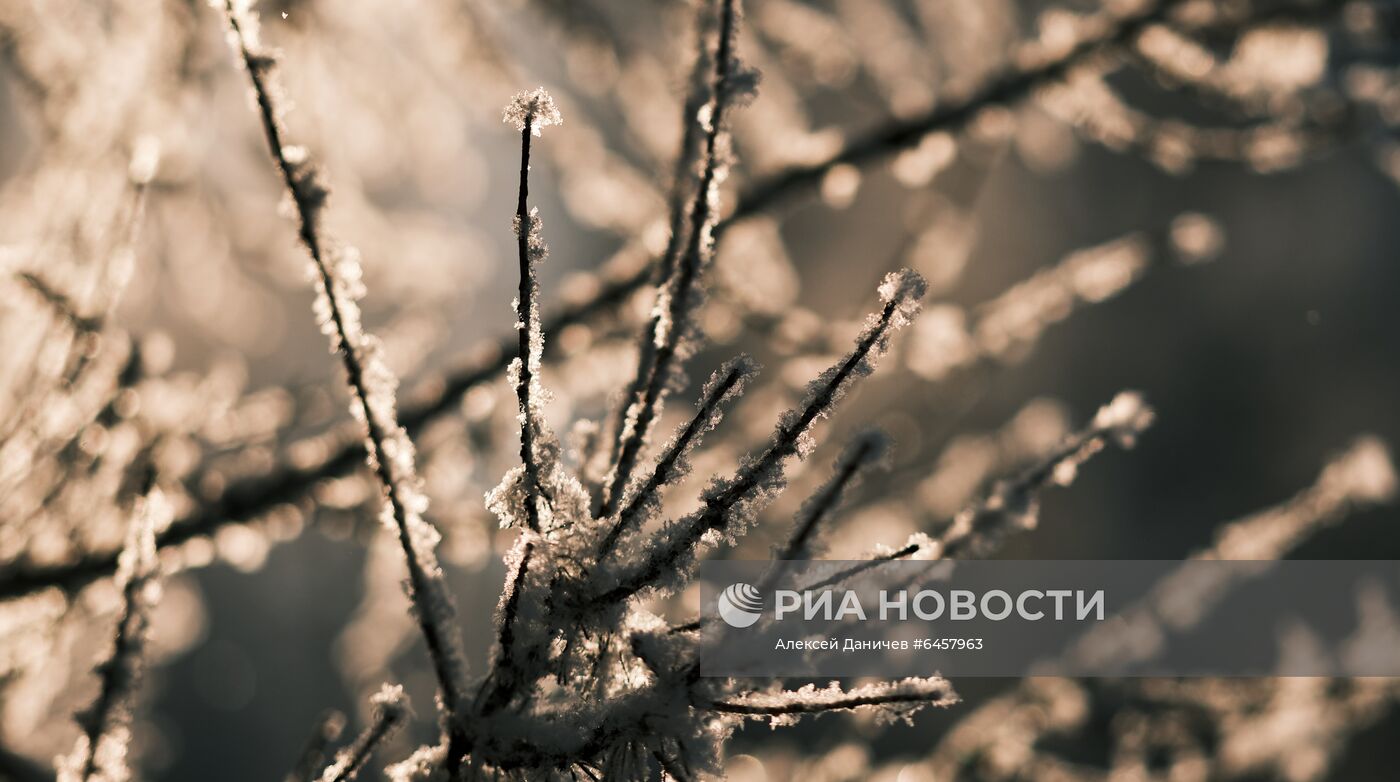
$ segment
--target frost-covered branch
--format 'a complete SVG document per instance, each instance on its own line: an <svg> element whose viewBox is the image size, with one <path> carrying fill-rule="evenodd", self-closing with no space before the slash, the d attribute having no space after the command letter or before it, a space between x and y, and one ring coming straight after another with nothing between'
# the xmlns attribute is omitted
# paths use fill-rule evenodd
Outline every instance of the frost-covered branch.
<svg viewBox="0 0 1400 782"><path fill-rule="evenodd" d="M985 555L1012 531L1033 529L1038 521L1038 498L1040 491L1053 486L1068 486L1077 475L1078 468L1109 444L1128 449L1153 421L1153 412L1136 392L1122 392L1098 410L1090 425L1068 437L1059 447L1013 477L996 483L987 495L963 508L936 537L923 532L915 533L899 548L884 548L873 553L869 559L804 588L816 589L842 582L885 562L906 559L962 559ZM693 623L675 628L679 631L698 629L699 625Z"/></svg>
<svg viewBox="0 0 1400 782"><path fill-rule="evenodd" d="M401 686L385 684L371 699L373 710L372 722L351 744L337 754L336 760L326 768L320 777L320 782L348 782L355 778L373 753L407 718L409 706Z"/></svg>
<svg viewBox="0 0 1400 782"><path fill-rule="evenodd" d="M918 142L931 132L961 129L987 108L1021 101L1043 85L1061 78L1076 65L1105 51L1129 43L1145 28L1166 18L1183 0L1154 0L1117 19L1100 34L1082 40L1062 54L1031 67L1014 69L1001 74L962 96L943 101L923 115L885 125L854 139L828 159L815 164L790 168L754 185L742 194L731 219L737 219L768 209L794 192L813 187L832 169L841 165L859 165L893 154Z"/></svg>
<svg viewBox="0 0 1400 782"><path fill-rule="evenodd" d="M872 161L932 132L958 130L985 109L1019 101L1042 85L1059 79L1068 68L1100 51L1090 42L1039 68L992 77L968 92L965 98L942 104L923 117L893 123L849 142L842 150L821 164L780 172L741 191L734 212L714 225L716 235L735 222L768 209L789 196L814 185L835 165ZM225 525L249 521L278 505L299 500L317 483L352 472L366 457L361 442L350 441L330 452L325 458L306 466L281 465L270 474L233 481L213 499L178 519L157 538L159 547L176 546L213 533ZM517 335L509 335L479 359L447 374L428 395L401 411L400 422L411 433L456 410L462 397L469 391L505 372L515 353ZM29 564L10 568L0 578L0 600L27 594L55 585L70 592L116 571L117 551L91 552L73 562L58 564ZM544 323L544 331L556 332L569 325L585 322L617 307L653 279L651 268L639 267L607 279L592 297L563 307ZM1244 24L1274 21L1312 21L1332 17L1340 3L1331 0L1321 5L1289 3L1252 10L1245 21L1230 20L1231 30ZM1103 50L1111 50L1131 41L1174 3L1157 0L1136 15L1121 18L1117 27L1098 38Z"/></svg>
<svg viewBox="0 0 1400 782"><path fill-rule="evenodd" d="M1040 67L993 76L967 92L965 97L944 102L924 116L894 122L851 140L844 148L822 163L779 172L742 190L733 213L715 224L716 235L737 221L770 209L791 195L815 186L830 169L843 163L869 163L933 132L958 130L987 108L1009 105L1062 78L1064 72L1101 52L1114 51L1138 40L1155 18L1167 18L1170 2L1159 0L1143 7L1136 15L1120 17L1117 25L1096 38L1101 48L1089 41ZM266 475L234 480L218 494L176 520L156 541L162 549L210 535L225 526L249 521L280 505L302 499L312 488L327 479L349 474L367 459L361 442L347 440L308 466L282 464ZM456 410L464 394L504 373L515 352L516 334L502 339L481 358L446 374L423 399L401 410L400 422L411 433ZM66 563L17 563L0 576L0 599L9 599L54 586L71 593L116 571L118 550L94 551ZM640 266L608 278L592 297L562 307L543 324L546 332L554 332L613 310L653 279L652 269ZM1249 26L1272 23L1318 23L1334 19L1343 3L1337 0L1318 3L1281 3L1249 8L1244 14L1227 15L1198 32L1230 36Z"/></svg>
<svg viewBox="0 0 1400 782"><path fill-rule="evenodd" d="M767 718L774 721L806 715L859 710L878 710L883 718L890 721L907 720L920 708L952 706L960 701L947 679L936 677L910 678L843 689L838 682L831 682L825 689L810 684L796 690L782 690L774 692L755 692L712 702L708 706L712 711L754 718Z"/></svg>
<svg viewBox="0 0 1400 782"><path fill-rule="evenodd" d="M748 457L732 477L714 480L702 494L700 510L665 527L655 540L628 562L614 562L616 556L602 562L593 582L599 587L585 598L594 607L619 604L641 590L688 572L697 545L704 539L735 534L743 528L756 511L784 487L784 464L792 457L805 458L814 446L810 429L819 418L825 417L856 380L870 374L887 348L891 334L909 324L917 313L925 288L924 280L910 270L889 274L879 288L884 306L869 318L852 351L808 385L806 396L800 406L783 414L767 447L759 455Z"/></svg>
<svg viewBox="0 0 1400 782"><path fill-rule="evenodd" d="M673 242L677 255L663 260L664 285L660 286L654 312L643 337L637 375L631 386L636 392L625 400L626 411L613 459L613 467L604 484L600 516L610 516L619 505L667 394L684 382L682 366L693 350L696 327L691 320L701 298L699 282L714 256L715 243L713 233L718 216L719 187L727 174L727 111L735 101L751 92L754 75L744 70L734 54L739 12L738 0L719 0L721 5L710 103L692 120L704 129L702 167L692 196L684 243Z"/></svg>
<svg viewBox="0 0 1400 782"><path fill-rule="evenodd" d="M1050 486L1067 486L1076 476L1079 467L1110 443L1128 449L1153 420L1153 412L1135 392L1122 392L1098 411L1090 425L1066 438L1060 446L1014 477L997 482L987 495L970 504L957 514L937 536L918 531L898 548L881 547L864 560L813 583L804 585L802 589L817 590L849 580L886 562L907 559L958 559L985 555L1009 533L1033 528L1038 521L1038 494ZM671 634L691 633L702 629L703 621L693 620L668 628ZM838 461L837 475L808 502L816 502L840 479L842 462ZM775 583L782 571L775 569L768 580Z"/></svg>
<svg viewBox="0 0 1400 782"><path fill-rule="evenodd" d="M518 242L520 272L519 295L516 302L520 357L512 364L510 375L516 390L521 437L521 466L510 471L499 486L487 495L487 507L500 518L503 526L524 526L510 557L510 575L502 597L496 650L492 671L481 691L477 711L489 715L503 706L516 692L527 685L542 657L544 639L531 632L517 632L523 607L537 609L524 603L539 538L587 517L589 502L583 486L559 463L559 443L543 421L542 405L544 393L538 379L545 337L539 327L537 265L546 255L538 214L527 205L531 139L545 126L559 124L562 118L547 92L539 89L514 96L503 117L521 132L522 145L519 194L515 226ZM458 761L457 751L449 747L449 763Z"/></svg>
<svg viewBox="0 0 1400 782"><path fill-rule="evenodd" d="M320 219L328 193L306 150L286 144L280 110L272 82L275 57L258 42L257 19L245 0L224 0L222 7L231 32L230 43L249 78L267 146L295 208L299 236L310 258L312 279L317 293L315 312L333 351L339 354L352 398L351 411L364 427L367 463L379 482L384 500L383 521L397 533L408 569L408 593L438 681L445 728L457 732L452 725L467 697L466 664L455 625L455 609L435 553L440 534L422 515L428 507L416 471L413 445L397 419L395 395L398 380L381 359L379 342L361 327L358 300L364 293L357 254L347 247L331 252L322 237Z"/></svg>
<svg viewBox="0 0 1400 782"><path fill-rule="evenodd" d="M731 360L714 373L702 392L695 414L676 434L663 450L649 476L637 487L633 489L598 548L598 558L602 559L611 553L620 536L625 532L638 528L643 520L659 510L661 489L680 480L690 471L685 458L707 433L715 428L723 417L723 405L742 394L745 386L757 372L757 365L746 355Z"/></svg>
<svg viewBox="0 0 1400 782"><path fill-rule="evenodd" d="M1318 530L1341 519L1350 511L1392 499L1396 485L1395 470L1385 446L1373 436L1363 436L1325 466L1317 480L1290 499L1225 525L1212 545L1193 554L1192 559L1272 559L1283 556ZM1072 680L1033 676L1011 691L978 706L944 737L924 763L924 770L938 777L966 769L967 757L1018 757L1024 770L1045 735L1073 731L1090 711L1088 699L1094 691ZM1176 703L1222 723L1212 727L1238 750L1247 741L1252 750L1245 755L1225 754L1232 761L1244 756L1260 762L1291 750L1276 743L1279 738L1316 759L1315 748L1338 738L1329 732L1345 733L1348 725L1368 724L1371 718L1331 721L1332 711L1349 696L1330 679L1283 679L1317 686L1333 703L1326 702L1297 691L1261 709L1251 702L1235 703L1229 689L1210 693L1213 698L1178 698ZM1142 643L1156 632L1164 639L1170 631L1157 613L1157 607L1176 603L1167 613L1182 618L1203 616L1230 584L1199 584L1197 579L1170 576L1153 587L1150 601L1127 609L1121 627L1136 628L1128 632L1102 633L1091 631L1070 651L1082 662L1107 659L1117 663L1151 658L1161 642ZM1111 692L1118 704L1126 694L1130 699L1149 698L1162 684L1173 688L1182 683L1145 679L1125 681L1126 692ZM1245 728L1251 719L1274 723L1267 731L1242 731L1230 737L1228 728ZM1305 727L1306 736L1278 728L1284 721ZM1286 717L1271 711L1280 706L1297 710ZM1145 627L1137 622L1147 616L1153 624ZM1205 681L1198 684L1215 687L1219 682ZM1240 769L1234 769L1223 777L1237 776Z"/></svg>
<svg viewBox="0 0 1400 782"><path fill-rule="evenodd" d="M543 127L560 123L561 117L549 94L543 88L518 94L505 111L505 121L515 125L521 133L521 156L517 208L513 226L517 239L519 274L517 298L515 302L518 337L518 357L510 367L518 402L521 437L520 453L523 471L526 527L535 533L540 531L539 501L545 501L543 469L536 445L543 428L541 408L543 393L539 380L544 340L540 325L537 265L547 257L548 249L544 242L538 210L530 210L528 199L531 141Z"/></svg>
<svg viewBox="0 0 1400 782"><path fill-rule="evenodd" d="M998 483L986 498L956 515L950 525L936 540L938 558L967 558L977 556L996 544L1009 532L1034 528L1038 519L1038 495L1041 490L1053 486L1068 486L1074 479L1080 466L1109 444L1131 449L1140 434L1153 422L1154 414L1138 393L1123 392L1099 409L1089 427L1072 435L1057 449L1012 479Z"/></svg>
<svg viewBox="0 0 1400 782"><path fill-rule="evenodd" d="M1391 501L1397 490L1396 469L1387 445L1376 435L1361 435L1348 448L1327 463L1314 483L1286 501L1227 524L1218 531L1212 545L1192 556L1199 559L1238 560L1265 560L1282 558L1318 531L1341 520L1351 511Z"/></svg>
<svg viewBox="0 0 1400 782"><path fill-rule="evenodd" d="M858 434L835 461L832 478L805 501L798 514L790 536L784 545L775 552L774 559L780 561L802 560L812 558L814 545L821 526L837 512L848 492L858 484L862 472L877 464L885 458L890 446L889 437L879 430L868 430Z"/></svg>
<svg viewBox="0 0 1400 782"><path fill-rule="evenodd" d="M1363 435L1325 465L1316 481L1290 499L1227 524L1217 531L1213 544L1193 553L1186 562L1209 560L1240 561L1276 560L1283 558L1319 530L1336 523L1352 511L1392 500L1396 491L1397 475L1387 446L1375 435ZM1116 614L1110 623L1094 626L1071 646L1065 657L1081 669L1127 666L1148 661L1160 653L1166 640L1197 625L1231 591L1257 571L1241 570L1215 573L1204 578L1201 571L1185 565L1164 577L1143 597Z"/></svg>
<svg viewBox="0 0 1400 782"><path fill-rule="evenodd" d="M1056 56L1026 67L1016 67L992 76L960 96L953 96L921 115L884 124L850 140L840 150L821 162L784 169L743 189L732 213L717 224L715 233L720 234L733 223L771 209L799 193L816 188L831 170L843 165L865 165L893 155L918 143L931 133L962 130L986 110L1015 104L1035 94L1038 89L1059 81L1081 64L1134 44L1146 30L1168 20L1176 9L1187 4L1186 0L1150 0L1125 6L1136 10L1108 19L1096 35L1088 36ZM1226 15L1221 22L1206 26L1202 32L1232 34L1244 29L1275 23L1318 23L1337 17L1347 0L1323 0L1319 2L1301 1L1250 5L1243 18Z"/></svg>
<svg viewBox="0 0 1400 782"><path fill-rule="evenodd" d="M96 700L75 717L82 731L70 755L58 759L58 782L124 782L130 775L127 758L130 741L131 703L144 669L144 657L152 610L160 596L159 558L155 544L155 530L170 521L170 506L160 489L152 489L137 502L121 557L117 583L121 596L121 606L110 656L95 669L101 683Z"/></svg>
<svg viewBox="0 0 1400 782"><path fill-rule="evenodd" d="M338 711L329 709L318 719L292 770L284 778L284 782L311 782L326 765L327 751L329 746L340 738L345 726L345 715Z"/></svg>
<svg viewBox="0 0 1400 782"><path fill-rule="evenodd" d="M700 120L700 112L710 103L713 87L711 74L714 58L709 49L709 39L719 21L714 14L702 11L696 15L696 51L681 115L682 136L673 169L673 179L668 197L669 235L659 263L652 264L653 287L660 293L669 285L675 262L688 235L687 224L688 207L695 185L694 171L702 170L704 141L709 135ZM631 401L642 393L655 357L656 345L653 339L643 338L638 341L638 366L633 378L625 390L617 410L611 454L619 452L626 426ZM649 336L658 328L653 317L642 334Z"/></svg>

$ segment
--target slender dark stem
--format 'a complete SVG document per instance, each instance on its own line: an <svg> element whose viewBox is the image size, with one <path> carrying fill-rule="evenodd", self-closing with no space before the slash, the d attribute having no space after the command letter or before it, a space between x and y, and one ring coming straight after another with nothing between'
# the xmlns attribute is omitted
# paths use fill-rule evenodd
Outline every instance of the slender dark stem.
<svg viewBox="0 0 1400 782"><path fill-rule="evenodd" d="M269 151L297 210L298 233L314 265L328 305L328 315L336 334L338 351L355 404L362 410L366 433L368 462L377 478L391 514L408 569L410 597L419 608L414 612L439 684L445 714L458 715L467 694L458 690L451 654L450 628L441 627L435 619L436 613L421 604L424 600L448 600L447 594L436 594L429 582L432 578L419 560L409 525L409 514L385 446L391 434L370 405L364 369L354 343L336 289L336 281L323 252L317 219L325 194L304 166L296 166L287 155L278 114L266 77L272 62L264 55L253 52L232 0L225 0L225 16L231 28L252 87Z"/></svg>
<svg viewBox="0 0 1400 782"><path fill-rule="evenodd" d="M688 332L696 285L713 249L710 228L715 219L714 189L722 166L720 143L728 103L734 60L732 49L736 31L737 0L723 0L715 62L710 115L704 138L703 170L691 202L688 231L684 252L676 261L667 280L666 316L655 315L644 332L642 354L650 354L650 361L642 361L633 387L640 389L640 394L627 400L626 424L614 460L613 468L604 487L600 516L610 516L621 501L631 474L637 463L669 383L673 362Z"/></svg>
<svg viewBox="0 0 1400 782"><path fill-rule="evenodd" d="M533 439L541 429L532 395L535 381L534 368L543 345L543 336L536 323L538 286L535 265L542 248L531 243L539 241L536 225L528 204L528 192L531 146L537 114L535 104L528 104L521 119L521 151L518 198L515 222L519 268L518 296L517 300L519 369L516 387L521 426L521 460L523 464L527 536L541 531L538 500L550 501L543 484L542 469ZM519 564L511 579L497 637L498 651L491 674L483 684L478 699L478 710L485 715L502 708L515 692L518 674L531 660L517 659L515 626L535 547L535 540L529 539L524 542ZM533 651L524 656L533 657Z"/></svg>
<svg viewBox="0 0 1400 782"><path fill-rule="evenodd" d="M869 432L859 438L839 459L833 477L806 502L788 541L774 558L780 561L798 559L807 547L820 525L836 511L846 491L872 459L877 461L884 447L883 435L877 432Z"/></svg>
<svg viewBox="0 0 1400 782"><path fill-rule="evenodd" d="M796 701L778 704L755 704L731 701L714 701L708 705L711 710L723 713L752 716L775 716L818 713L852 709L864 706L893 705L911 703L935 704L941 701L951 693L947 690L940 692L875 693L867 695L852 695L848 697L829 701Z"/></svg>
<svg viewBox="0 0 1400 782"><path fill-rule="evenodd" d="M899 549L872 558L809 585L804 585L803 589L817 590L846 581L883 563L907 558L923 550L924 546L917 542L907 544Z"/></svg>
<svg viewBox="0 0 1400 782"><path fill-rule="evenodd" d="M530 257L530 237L533 229L528 204L528 189L531 143L534 115L532 111L526 114L521 136L521 155L516 223L519 271L518 290L518 353L520 364L520 374L516 389L521 419L521 436L520 455L524 469L526 485L526 522L530 531L539 532L539 512L536 500L542 485L539 462L536 457L533 440L537 428L531 396L533 383L532 356L535 347L532 343L536 330L535 320L537 308L535 298L537 291L534 265Z"/></svg>
<svg viewBox="0 0 1400 782"><path fill-rule="evenodd" d="M686 218L689 212L687 195L691 192L692 172L700 165L702 126L698 114L708 101L712 86L709 82L707 56L707 17L702 13L697 22L697 36L695 62L690 79L690 88L683 103L681 121L683 132L673 171L673 180L668 200L670 232L660 262L654 265L654 285L659 295L669 283L686 236ZM617 410L613 431L612 454L618 453L622 445L630 403L641 394L655 359L654 340L643 338L638 340L638 366ZM657 324L653 318L643 332L644 336L654 333ZM595 510L595 515L602 515L601 503Z"/></svg>
<svg viewBox="0 0 1400 782"><path fill-rule="evenodd" d="M384 706L378 709L373 721L337 758L334 767L334 773L323 773L320 779L324 782L348 782L357 776L377 748L398 726L406 716L404 708L400 706Z"/></svg>
<svg viewBox="0 0 1400 782"><path fill-rule="evenodd" d="M664 486L672 480L677 464L694 446L719 413L721 404L740 389L751 365L740 359L727 365L723 375L710 385L692 417L662 455L649 476L617 514L617 518L599 546L597 558L601 560L611 553L622 533L636 526L640 521L645 508Z"/></svg>
<svg viewBox="0 0 1400 782"><path fill-rule="evenodd" d="M684 529L674 541L651 554L645 562L632 569L610 588L588 598L587 602L595 606L612 605L627 599L656 581L667 571L709 531L721 529L728 523L731 509L759 487L765 477L780 463L796 453L802 436L818 417L828 409L847 382L890 333L896 312L908 303L895 294L883 307L876 323L863 334L855 349L840 363L825 384L810 396L797 414L786 418L779 426L770 444L758 458L746 463L723 490L706 497L700 510L686 521Z"/></svg>

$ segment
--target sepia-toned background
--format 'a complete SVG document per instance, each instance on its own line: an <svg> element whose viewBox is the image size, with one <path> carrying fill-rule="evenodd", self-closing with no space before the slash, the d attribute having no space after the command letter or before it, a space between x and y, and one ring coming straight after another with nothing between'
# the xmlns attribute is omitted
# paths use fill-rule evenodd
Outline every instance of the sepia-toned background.
<svg viewBox="0 0 1400 782"><path fill-rule="evenodd" d="M1192 0L1183 19L1090 58L1068 75L907 146L827 168L724 229L700 322L709 340L662 425L679 423L706 374L743 349L765 369L671 504L692 505L699 485L766 437L773 419L856 333L885 272L909 265L931 282L924 314L827 425L819 448L732 556L762 559L853 431L876 424L895 438L891 469L869 476L830 535L833 556L853 556L951 516L995 477L1031 461L1124 388L1142 392L1157 418L1132 451L1105 451L1067 488L1046 493L1037 528L1009 539L995 557L1177 559L1210 544L1219 525L1291 498L1363 435L1366 480L1386 471L1378 442L1400 443L1400 219L1396 10L1390 2L1313 4ZM0 0L0 536L0 570L16 575L25 561L59 563L120 547L134 453L144 452L171 477L177 517L196 511L239 480L317 464L355 438L339 370L311 314L304 256L218 12L195 0ZM539 276L546 315L632 274L661 250L695 39L690 3L628 0L406 0L394 3L263 1L263 41L279 50L291 138L313 151L331 188L326 229L362 255L366 325L383 339L407 411L511 343L518 135L500 116L512 93L544 84L565 118L538 141L530 189L552 251ZM253 512L190 537L154 617L153 660L133 729L141 778L174 780L281 779L327 708L363 724L365 695L387 677L406 684L418 717L381 757L396 761L433 733L433 682L400 589L403 556L375 518L376 490L362 469L244 498ZM756 99L733 113L734 165L722 192L726 210L791 168L818 165L870 131L923 117L1014 67L1026 42L1052 50L1103 9L1090 0L749 0L739 54L761 73ZM486 666L510 533L486 510L482 497L517 460L514 400L500 372L411 427L474 671ZM92 662L107 641L117 595L102 581L65 598L33 590L0 602L0 746L45 768L78 734L68 717L93 695ZM732 779L930 779L916 766L971 709L1016 682L958 679L963 703L894 727L833 715L782 731L750 725L728 745ZM638 289L549 337L549 421L563 436L579 418L611 422L652 297ZM1311 755L1237 763L1238 779L1380 780L1392 772L1400 714L1387 700ZM1400 559L1395 507L1366 502L1289 553L1299 558ZM101 379L135 374L110 426L73 428L64 421L107 389L55 381L78 355ZM1114 768L1117 706L1110 696L1057 751L1088 768ZM84 322L55 308L29 278L65 293ZM691 591L656 609L687 618L699 599Z"/></svg>

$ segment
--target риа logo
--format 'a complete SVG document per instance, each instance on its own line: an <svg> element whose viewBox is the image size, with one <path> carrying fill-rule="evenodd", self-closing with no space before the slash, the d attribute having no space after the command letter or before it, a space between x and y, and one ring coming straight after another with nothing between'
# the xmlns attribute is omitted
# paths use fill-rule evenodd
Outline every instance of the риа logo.
<svg viewBox="0 0 1400 782"><path fill-rule="evenodd" d="M735 583L724 590L717 599L717 609L720 617L729 625L736 628L747 628L759 620L763 606L763 597L758 589L746 583Z"/></svg>

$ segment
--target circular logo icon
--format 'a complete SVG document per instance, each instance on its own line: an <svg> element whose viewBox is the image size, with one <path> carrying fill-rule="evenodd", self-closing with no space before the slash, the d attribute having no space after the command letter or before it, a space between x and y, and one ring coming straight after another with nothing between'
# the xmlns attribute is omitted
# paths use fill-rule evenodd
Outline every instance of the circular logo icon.
<svg viewBox="0 0 1400 782"><path fill-rule="evenodd" d="M736 583L725 589L720 595L717 601L717 607L720 617L729 625L736 628L747 628L759 620L763 606L763 598L758 589L746 583Z"/></svg>

